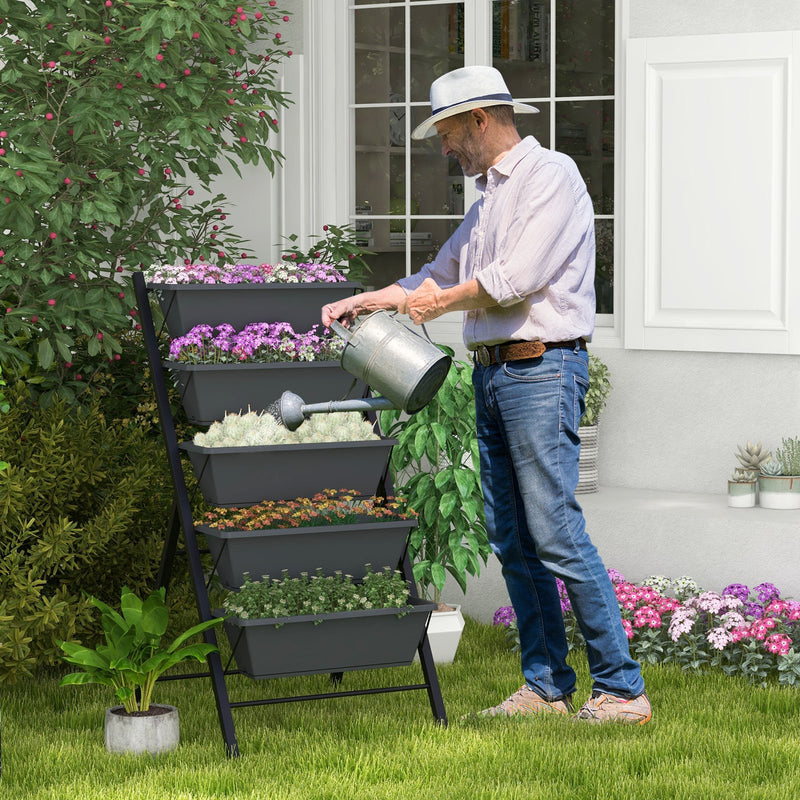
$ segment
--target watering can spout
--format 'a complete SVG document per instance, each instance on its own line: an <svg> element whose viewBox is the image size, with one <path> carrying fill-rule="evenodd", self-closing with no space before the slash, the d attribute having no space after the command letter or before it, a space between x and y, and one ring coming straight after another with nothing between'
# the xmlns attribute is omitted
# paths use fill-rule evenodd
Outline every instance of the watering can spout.
<svg viewBox="0 0 800 800"><path fill-rule="evenodd" d="M295 431L311 414L322 413L347 412L363 412L394 409L392 401L384 397L321 402L313 404L306 404L300 396L290 391L284 391L278 403L279 420L288 430Z"/></svg>

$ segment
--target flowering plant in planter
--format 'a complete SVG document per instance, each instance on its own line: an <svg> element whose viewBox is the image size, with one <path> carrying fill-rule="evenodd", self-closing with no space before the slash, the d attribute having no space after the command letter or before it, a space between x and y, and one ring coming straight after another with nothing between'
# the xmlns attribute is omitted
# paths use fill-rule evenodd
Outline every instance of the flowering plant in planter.
<svg viewBox="0 0 800 800"><path fill-rule="evenodd" d="M616 570L609 570L622 615L622 621L634 657L648 663L677 663L685 670L696 672L708 668L720 668L728 675L742 674L753 684L764 685L769 677L776 677L781 685L800 685L800 650L796 650L792 643L800 636L800 602L781 599L779 589L770 583L762 583L752 588L740 583L729 584L721 593L703 590L688 575L674 580L664 576L649 576L640 584L629 583ZM562 610L570 646L578 646L584 642L577 632L577 622L563 583L557 579L562 599ZM513 608L504 607L495 614L495 624L505 625L511 644L518 648L519 640Z"/></svg>
<svg viewBox="0 0 800 800"><path fill-rule="evenodd" d="M351 576L338 572L327 576L319 569L312 575L305 573L293 579L284 572L280 579L266 576L260 581L246 580L239 591L228 595L224 602L225 611L242 619L268 619L369 609L392 608L404 608L408 603L408 586L400 571L385 567L379 572L374 573L368 564L366 574L359 583L355 583Z"/></svg>
<svg viewBox="0 0 800 800"><path fill-rule="evenodd" d="M323 442L344 442L374 440L381 438L374 433L373 426L358 412L314 415L295 431L289 431L269 413L249 412L245 414L226 414L221 422L214 422L205 433L200 432L194 435L193 443L202 447L225 447L258 446Z"/></svg>
<svg viewBox="0 0 800 800"><path fill-rule="evenodd" d="M183 336L172 339L169 349L170 358L179 362L196 364L293 362L298 361L334 361L340 358L344 343L337 337L323 335L318 332L321 326L316 325L304 333L296 333L288 322L260 322L250 324L237 333L233 326L226 323L214 327L202 324L195 326Z"/></svg>
<svg viewBox="0 0 800 800"><path fill-rule="evenodd" d="M402 499L377 497L359 498L356 492L344 489L326 489L312 497L302 497L292 500L266 501L246 508L218 507L204 513L198 524L205 524L220 530L263 530L334 525L346 525L361 521L366 517L380 521L413 520L415 516Z"/></svg>
<svg viewBox="0 0 800 800"><path fill-rule="evenodd" d="M247 264L224 264L186 263L178 265L155 265L144 271L145 280L151 283L170 284L221 284L232 285L236 284L305 283L324 283L343 282L348 279L333 265L321 263L294 263L290 262L276 265L266 264L255 265Z"/></svg>

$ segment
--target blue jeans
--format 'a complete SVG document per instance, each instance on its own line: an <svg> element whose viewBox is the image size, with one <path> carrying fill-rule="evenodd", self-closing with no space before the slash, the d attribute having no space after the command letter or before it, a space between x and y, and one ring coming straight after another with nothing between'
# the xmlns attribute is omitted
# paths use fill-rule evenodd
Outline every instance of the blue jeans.
<svg viewBox="0 0 800 800"><path fill-rule="evenodd" d="M631 658L614 590L598 551L587 534L582 510L575 498L580 444L578 433L588 381L588 354L580 349L556 348L545 351L544 356L483 367L477 364L473 373L482 482L488 533L494 552L498 555L519 626L522 670L528 685L549 701L571 696L575 689L575 672L565 661L568 651L559 597L554 575L563 580L581 630L587 642L587 655L594 689L629 698L645 691L639 664Z"/></svg>

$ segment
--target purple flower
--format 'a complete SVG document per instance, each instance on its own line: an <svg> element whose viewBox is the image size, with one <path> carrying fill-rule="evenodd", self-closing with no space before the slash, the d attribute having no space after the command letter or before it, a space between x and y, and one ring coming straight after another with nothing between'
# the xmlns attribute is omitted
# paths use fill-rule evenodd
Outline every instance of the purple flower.
<svg viewBox="0 0 800 800"><path fill-rule="evenodd" d="M617 570L613 568L608 568L607 572L612 583L613 584L621 584L626 582L625 577Z"/></svg>
<svg viewBox="0 0 800 800"><path fill-rule="evenodd" d="M758 600L763 604L767 604L773 600L780 598L780 590L773 584L765 582L754 587L753 591L757 592Z"/></svg>
<svg viewBox="0 0 800 800"><path fill-rule="evenodd" d="M560 600L560 605L562 614L569 613L572 609L571 602L566 589L565 583L559 578L555 578Z"/></svg>
<svg viewBox="0 0 800 800"><path fill-rule="evenodd" d="M743 611L745 615L755 619L762 619L764 612L763 606L761 604L754 602L746 602L743 607Z"/></svg>
<svg viewBox="0 0 800 800"><path fill-rule="evenodd" d="M739 583L734 583L725 587L722 592L723 595L731 595L740 599L744 604L748 601L750 589L746 585Z"/></svg>
<svg viewBox="0 0 800 800"><path fill-rule="evenodd" d="M507 627L512 623L516 621L516 615L512 606L502 606L496 610L493 619L493 625L501 625Z"/></svg>

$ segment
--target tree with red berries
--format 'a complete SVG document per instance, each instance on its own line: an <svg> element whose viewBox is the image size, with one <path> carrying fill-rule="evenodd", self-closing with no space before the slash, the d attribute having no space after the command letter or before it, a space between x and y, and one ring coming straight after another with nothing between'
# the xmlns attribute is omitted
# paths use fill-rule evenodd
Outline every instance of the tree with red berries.
<svg viewBox="0 0 800 800"><path fill-rule="evenodd" d="M238 173L242 164L273 171L283 158L271 144L278 129L279 110L291 101L277 87L277 63L289 54L280 28L288 18L274 0L177 0L173 3L133 0L0 0L0 235L0 364L9 381L25 380L46 401L54 392L73 400L97 364L110 361L121 351L119 336L137 325L128 272L142 265L185 258L221 261L238 258L243 243L226 220L223 196L195 201L195 188L211 193L213 181L228 161Z"/></svg>

